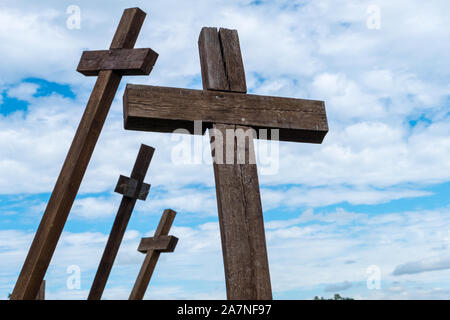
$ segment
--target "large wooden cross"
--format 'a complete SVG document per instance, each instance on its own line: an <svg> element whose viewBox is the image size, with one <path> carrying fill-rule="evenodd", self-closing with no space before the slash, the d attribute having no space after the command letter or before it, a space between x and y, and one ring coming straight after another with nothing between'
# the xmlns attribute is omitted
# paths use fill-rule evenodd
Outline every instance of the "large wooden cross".
<svg viewBox="0 0 450 320"><path fill-rule="evenodd" d="M136 203L137 199L145 201L149 192L150 188L149 184L144 183L144 179L155 150L155 149L149 146L142 144L139 151L137 158L130 177L120 176L114 192L124 195L116 215L107 243L88 296L88 300L100 300L102 295L116 257L132 213Z"/></svg>
<svg viewBox="0 0 450 320"><path fill-rule="evenodd" d="M252 142L254 136L267 139L267 135L259 134L262 128L279 130L279 139L283 141L321 143L328 131L324 102L319 101L251 95L247 94L245 76L237 31L233 30L210 28L203 28L198 39L203 85L203 91L174 88L134 85L127 85L124 97L124 129L163 132L170 132L182 128L194 134L194 121L201 120L203 124L201 134L209 127L212 139L217 138L217 133L222 133L223 149L212 143L217 198L227 292L228 299L272 299L272 294L256 163L249 161L255 158ZM250 143L243 148L244 154L239 154L235 144L237 131L250 131ZM217 161L217 152L225 152L231 149L231 158L239 161L225 163Z"/></svg>
<svg viewBox="0 0 450 320"><path fill-rule="evenodd" d="M98 76L84 113L61 171L41 221L10 299L35 299L52 257L74 201L111 105L123 75L149 75L157 58L157 53L150 49L133 49L146 15L143 11L137 8L131 8L124 11L109 50L84 52L77 70L87 76Z"/></svg>
<svg viewBox="0 0 450 320"><path fill-rule="evenodd" d="M175 218L176 212L169 209L164 210L164 211L154 235L154 237L142 238L138 250L146 255L143 263L138 275L134 286L129 298L129 300L142 300L144 296L161 252L173 252L179 239L173 236L168 236L168 234Z"/></svg>

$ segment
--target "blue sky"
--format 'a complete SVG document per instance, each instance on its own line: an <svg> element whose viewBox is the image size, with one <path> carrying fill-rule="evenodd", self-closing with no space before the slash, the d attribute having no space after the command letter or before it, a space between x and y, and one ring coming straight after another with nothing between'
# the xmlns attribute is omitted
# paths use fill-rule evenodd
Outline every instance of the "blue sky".
<svg viewBox="0 0 450 320"><path fill-rule="evenodd" d="M238 29L249 91L256 94L325 100L330 130L322 145L280 143L276 174L259 173L273 291L276 299L311 299L318 295L327 297L337 293L359 299L450 299L450 95L449 76L450 28L447 15L450 9L449 1L280 1L221 0L173 1L67 1L45 0L38 3L4 0L0 6L1 71L0 82L0 298L4 300L13 288L61 167L95 80L77 73L76 68L82 50L107 49L124 8L138 6L149 13L135 47L151 47L161 55L149 77L127 77L123 79L46 277L48 299L86 299L121 197L113 191L119 175L129 175L141 142L157 148L145 181L153 185L148 200L137 204L104 295L108 299L127 299L144 257L136 250L141 237L152 235L163 210L170 207L178 212L172 231L180 240L174 253L162 255L146 295L147 299L195 299L226 298L212 166L208 163L178 164L172 161L173 149L182 142L200 144L205 160L209 157L208 137L175 137L165 134L124 131L122 121L122 99L125 83L134 83L202 89L196 38L203 26L216 26ZM69 29L67 23L69 5L77 5L81 10L80 29ZM74 265L81 269L81 288L67 288L68 267ZM379 12L379 28L373 28L374 8ZM262 148L268 144L258 142L257 147ZM379 285L369 285L374 278Z"/></svg>

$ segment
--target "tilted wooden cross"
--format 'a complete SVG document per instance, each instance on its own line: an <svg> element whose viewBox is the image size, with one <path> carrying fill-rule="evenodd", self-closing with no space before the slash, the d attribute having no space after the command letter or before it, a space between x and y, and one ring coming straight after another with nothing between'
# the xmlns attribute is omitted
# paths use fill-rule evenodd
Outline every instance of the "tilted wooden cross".
<svg viewBox="0 0 450 320"><path fill-rule="evenodd" d="M142 253L146 254L145 259L139 273L132 291L128 300L142 300L144 296L161 252L173 252L179 239L173 236L168 236L168 234L175 218L176 212L167 208L163 213L163 214L153 237L146 238L142 238L138 250Z"/></svg>
<svg viewBox="0 0 450 320"><path fill-rule="evenodd" d="M155 149L149 146L142 144L139 151L136 161L131 174L130 178L121 175L114 192L124 195L119 208L112 228L102 257L87 300L100 300L102 295L123 238L137 199L145 201L150 189L150 185L143 182L155 150Z"/></svg>
<svg viewBox="0 0 450 320"><path fill-rule="evenodd" d="M133 49L145 17L146 13L137 8L125 9L109 50L100 51L84 52L77 70L88 76L98 75L98 77L61 171L39 226L10 299L35 299L52 257L74 201L101 131L120 82L123 75L144 75L149 74L157 58L157 53L150 49Z"/></svg>
<svg viewBox="0 0 450 320"><path fill-rule="evenodd" d="M233 30L210 28L202 28L199 39L199 48L204 91L150 86L128 85L124 95L124 129L163 132L170 132L182 128L194 133L194 121L201 120L203 124L201 135L209 127L211 138L216 138L216 133L221 132L224 141L223 150L231 150L233 159L255 159L252 143L254 134L259 138L267 139L267 135L259 134L262 128L279 130L279 140L284 141L321 143L328 131L327 118L323 101L271 97L246 94L245 76L237 31ZM227 292L227 299L271 299L272 295L257 170L256 164L246 160L244 164L237 163L225 164L216 161L217 145L212 144L217 198ZM240 130L251 131L249 145L244 148L245 154L242 156L234 144L236 137L226 134Z"/></svg>

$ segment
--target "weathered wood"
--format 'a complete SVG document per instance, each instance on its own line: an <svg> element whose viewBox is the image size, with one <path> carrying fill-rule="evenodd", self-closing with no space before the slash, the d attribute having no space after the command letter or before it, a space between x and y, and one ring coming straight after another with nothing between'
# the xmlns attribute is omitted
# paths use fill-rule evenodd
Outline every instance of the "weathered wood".
<svg viewBox="0 0 450 320"><path fill-rule="evenodd" d="M136 202L138 198L134 196L128 197L124 195L119 208L109 236L108 240L95 277L87 300L100 300L105 287L124 235ZM131 180L136 182L135 190L141 190L144 184L143 181L154 153L155 149L149 146L142 144L139 151L136 161L131 174Z"/></svg>
<svg viewBox="0 0 450 320"><path fill-rule="evenodd" d="M249 139L245 146L244 152L238 152L237 145L226 131L240 129L245 130L249 128L223 124L215 124L210 132L214 162L213 166L216 185L216 189L225 273L228 300L259 299L266 300L272 298L270 277L264 229L263 216L257 172L257 167L255 163L249 163L249 159L254 159L253 139ZM216 163L216 155L222 146L221 154L226 154L226 149L231 145L234 150L234 164ZM215 140L216 131L220 132L223 139L218 146ZM241 162L245 164L237 164Z"/></svg>
<svg viewBox="0 0 450 320"><path fill-rule="evenodd" d="M131 8L125 9L115 33L111 44L109 49L129 49L133 48L136 42L142 26L146 17L146 13L136 6L135 8Z"/></svg>
<svg viewBox="0 0 450 320"><path fill-rule="evenodd" d="M203 88L205 90L229 90L229 85L226 77L223 63L219 37L217 30L217 28L212 28L204 27L201 31L198 42L200 59L202 67L201 69Z"/></svg>
<svg viewBox="0 0 450 320"><path fill-rule="evenodd" d="M219 36L222 54L223 63L225 67L225 72L229 88L227 91L243 93L247 92L245 73L242 57L239 40L238 33L236 30L232 30L221 28L219 30Z"/></svg>
<svg viewBox="0 0 450 320"><path fill-rule="evenodd" d="M120 75L111 70L100 71L95 85L65 161L30 249L10 299L26 299L31 300L35 299L54 252L84 175L121 79ZM134 45L145 17L145 13L137 8L125 10L109 49L124 48L132 48Z"/></svg>
<svg viewBox="0 0 450 320"><path fill-rule="evenodd" d="M142 238L138 248L138 251L142 253L146 253L147 251L152 250L163 252L173 252L175 248L178 241L178 238L173 236L160 236L158 237L154 237Z"/></svg>
<svg viewBox="0 0 450 320"><path fill-rule="evenodd" d="M328 130L327 118L323 101L297 99L263 96L226 92L208 91L128 84L123 97L124 111L124 125L126 130L135 130L165 132L171 132L180 128L186 129L193 133L194 120L203 120L203 130L211 128L213 123L220 123L233 124L251 127L259 133L259 129L279 129L279 140L285 141L321 143Z"/></svg>
<svg viewBox="0 0 450 320"><path fill-rule="evenodd" d="M114 191L117 193L121 194L126 197L134 198L145 201L147 197L150 190L150 185L146 183L142 183L140 190L138 187L139 181L133 178L129 178L122 175L120 175L118 182Z"/></svg>
<svg viewBox="0 0 450 320"><path fill-rule="evenodd" d="M160 250L155 250L150 249L146 253L145 259L138 275L134 286L129 298L129 300L142 300L144 296L158 260L161 252ZM157 238L163 236L167 236L173 223L176 213L174 210L166 209L163 213L153 238Z"/></svg>
<svg viewBox="0 0 450 320"><path fill-rule="evenodd" d="M40 287L39 291L36 297L36 300L45 300L45 290L46 282L47 281L43 280Z"/></svg>
<svg viewBox="0 0 450 320"><path fill-rule="evenodd" d="M148 75L151 71L159 55L151 49L146 48L144 49L117 49L107 50L85 51L83 53L78 66L76 70L86 76L97 76L101 70L112 70L121 75Z"/></svg>

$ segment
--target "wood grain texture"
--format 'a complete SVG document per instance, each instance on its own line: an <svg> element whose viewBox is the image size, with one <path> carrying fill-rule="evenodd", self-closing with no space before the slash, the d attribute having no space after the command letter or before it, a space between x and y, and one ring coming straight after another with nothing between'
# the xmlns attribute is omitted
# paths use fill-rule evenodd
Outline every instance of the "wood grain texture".
<svg viewBox="0 0 450 320"><path fill-rule="evenodd" d="M227 298L231 300L259 299L266 300L272 298L270 276L268 263L262 210L256 164L249 164L248 160L255 157L252 138L245 145L244 154L238 152L235 142L226 131L239 129L246 130L246 128L223 124L215 124L210 132L214 163L214 171L221 235L227 290ZM219 147L224 149L220 151L225 154L230 145L234 151L234 164L216 163L216 157ZM223 139L223 146L216 145L216 131L220 132ZM238 164L239 157L244 159L246 163Z"/></svg>
<svg viewBox="0 0 450 320"><path fill-rule="evenodd" d="M69 151L39 226L12 294L11 299L15 300L22 299L33 300L37 295L70 211L103 126L121 79L120 75L110 70L100 72L90 97ZM133 48L145 16L141 10L135 8L125 10L118 28L111 44L111 49L120 48Z"/></svg>
<svg viewBox="0 0 450 320"><path fill-rule="evenodd" d="M84 51L76 70L86 76L97 76L101 70L112 70L121 75L148 75L151 71L159 55L151 49L148 48L144 49L118 49L106 50Z"/></svg>
<svg viewBox="0 0 450 320"><path fill-rule="evenodd" d="M251 253L253 268L253 276L255 288L255 297L259 300L268 300L272 299L271 282L269 268L262 207L257 167L256 162L254 162L255 156L255 151L253 143L253 139L249 139L248 143L246 143L244 152L237 151L238 157L243 156L243 164L239 164L240 175L232 177L239 179L242 185L242 193L246 199L243 204L244 208L246 222L249 227L248 234L248 239ZM236 130L247 130L247 127L236 126ZM253 162L249 163L250 158ZM228 211L228 208L223 209Z"/></svg>
<svg viewBox="0 0 450 320"><path fill-rule="evenodd" d="M100 300L103 293L113 265L133 210L137 199L136 197L128 197L124 196L122 200L112 227L107 243L94 279L90 292L88 296L88 300ZM139 190L142 188L143 182L155 150L153 147L142 144L140 149L130 177L137 182L136 189Z"/></svg>
<svg viewBox="0 0 450 320"><path fill-rule="evenodd" d="M139 8L133 8L125 9L122 16L109 49L129 49L133 48L136 42L142 26L146 17L146 13Z"/></svg>
<svg viewBox="0 0 450 320"><path fill-rule="evenodd" d="M220 42L217 28L213 28L203 27L200 33L198 42L203 88L205 90L229 90L229 86L225 72L224 62L223 62Z"/></svg>
<svg viewBox="0 0 450 320"><path fill-rule="evenodd" d="M245 73L240 46L238 32L235 30L220 28L219 31L219 36L222 54L223 61L225 68L225 73L227 78L228 86L228 90L232 92L246 93L247 91Z"/></svg>
<svg viewBox="0 0 450 320"><path fill-rule="evenodd" d="M153 273L157 262L159 258L161 251L155 250L148 250L132 291L129 297L129 300L142 300L144 296ZM176 215L176 212L170 209L166 209L163 213L157 228L154 235L155 238L162 236L167 236L173 223L174 219Z"/></svg>
<svg viewBox="0 0 450 320"><path fill-rule="evenodd" d="M323 101L296 99L224 92L196 90L128 84L123 97L124 111L124 129L163 132L171 132L180 128L188 129L192 134L195 120L201 120L206 128L210 128L215 123L235 124L254 128L259 133L260 128L271 129L279 129L279 137L281 141L321 143L328 130L327 118Z"/></svg>
<svg viewBox="0 0 450 320"><path fill-rule="evenodd" d="M154 237L142 238L138 248L138 251L142 253L146 253L150 250L154 250L162 252L173 252L175 249L176 245L178 241L178 238L173 236L161 236L157 237Z"/></svg>

